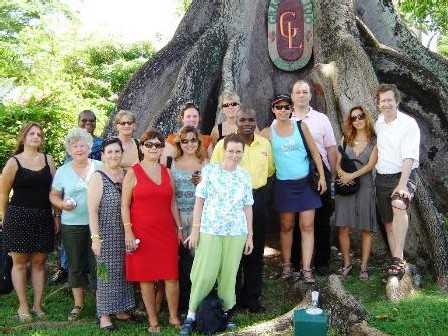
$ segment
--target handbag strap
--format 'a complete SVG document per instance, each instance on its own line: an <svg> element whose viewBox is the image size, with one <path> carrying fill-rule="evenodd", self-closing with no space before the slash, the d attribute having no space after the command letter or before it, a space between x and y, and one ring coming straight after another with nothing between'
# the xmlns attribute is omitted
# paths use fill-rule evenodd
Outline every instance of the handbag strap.
<svg viewBox="0 0 448 336"><path fill-rule="evenodd" d="M307 152L308 159L311 160L312 158L308 145L304 136L303 131L301 127L301 120L297 120L299 121L296 121L298 129L302 138L306 152Z"/></svg>

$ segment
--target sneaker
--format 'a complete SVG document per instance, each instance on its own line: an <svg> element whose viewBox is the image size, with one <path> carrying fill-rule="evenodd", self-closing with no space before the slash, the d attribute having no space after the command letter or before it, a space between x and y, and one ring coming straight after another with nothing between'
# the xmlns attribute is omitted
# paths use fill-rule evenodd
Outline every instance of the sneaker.
<svg viewBox="0 0 448 336"><path fill-rule="evenodd" d="M48 282L48 286L49 284L50 286L58 283L62 283L65 282L68 276L67 272L64 269L60 268L51 276L51 277Z"/></svg>
<svg viewBox="0 0 448 336"><path fill-rule="evenodd" d="M179 335L187 336L191 335L193 330L195 329L196 321L191 318L187 318L182 325L179 332Z"/></svg>

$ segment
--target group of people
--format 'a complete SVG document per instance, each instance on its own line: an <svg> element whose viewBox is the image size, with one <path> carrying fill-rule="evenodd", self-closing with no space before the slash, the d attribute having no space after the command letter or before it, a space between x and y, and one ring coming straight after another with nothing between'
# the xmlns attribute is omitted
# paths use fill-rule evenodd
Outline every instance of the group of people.
<svg viewBox="0 0 448 336"><path fill-rule="evenodd" d="M44 266L47 254L54 249L54 234L61 231L63 250L68 263L68 279L75 302L67 317L75 321L83 314L84 290L89 285L96 290L97 312L102 330L116 330L112 315L119 320L133 320L134 293L140 291L148 316L150 334L160 332L158 314L162 300L166 297L170 324L180 328L180 335L189 335L195 327L196 313L201 302L215 288L229 319L235 306L244 307L254 314L265 310L261 303L263 258L269 178L275 175L275 208L280 216L281 279L289 279L296 268L306 284L315 284L314 270L328 275L330 263L330 218L332 214L331 183L350 185L357 179L361 187L352 195L336 195L334 221L338 228L343 264L338 272L343 279L354 268L350 256L350 229L360 229L362 253L359 278L367 281L372 235L377 229L376 208L386 229L392 260L386 274L401 277L406 269L403 253L408 223L408 209L415 191L415 170L418 166L420 133L416 121L398 110L400 96L395 84L381 84L376 97L380 114L375 124L365 106L355 106L345 113L343 128L344 134L338 145L328 116L310 107L311 85L301 79L293 84L290 94L278 94L272 99L270 112L276 117L271 126L258 131L256 111L249 107L242 107L238 95L232 92L221 93L219 104L227 120L215 126L210 137L199 132L200 115L198 107L192 102L184 103L179 112L180 129L166 138L157 130L147 130L138 140L133 138L136 119L131 111L119 111L114 119L118 136L104 139L93 136L96 119L92 110L80 112L78 128L70 130L64 142L69 157L57 170L50 156L42 153L43 128L33 121L22 128L16 150L3 169L1 193L1 209L4 216L5 246L13 258L12 280L19 300L18 316L21 321L30 321L32 314L41 319L46 317L41 305L45 276ZM26 297L26 269L29 262L33 280L34 302L31 309ZM357 171L345 172L340 165L343 153L355 161ZM316 185L311 185L309 177L313 165L318 173ZM179 307L188 311L183 325L178 316Z"/></svg>

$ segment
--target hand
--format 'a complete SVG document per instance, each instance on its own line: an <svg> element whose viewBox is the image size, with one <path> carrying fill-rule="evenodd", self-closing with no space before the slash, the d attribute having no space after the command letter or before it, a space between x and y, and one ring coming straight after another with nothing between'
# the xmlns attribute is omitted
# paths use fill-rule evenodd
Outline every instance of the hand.
<svg viewBox="0 0 448 336"><path fill-rule="evenodd" d="M100 255L101 244L101 240L99 239L95 239L93 240L92 241L92 247L91 247L93 252L96 257L99 257Z"/></svg>
<svg viewBox="0 0 448 336"><path fill-rule="evenodd" d="M71 211L76 208L76 204L71 201L67 200L63 200L61 203L61 209L67 211Z"/></svg>
<svg viewBox="0 0 448 336"><path fill-rule="evenodd" d="M354 179L351 174L342 174L344 175L340 175L338 180L341 184L345 185L349 185L354 183Z"/></svg>
<svg viewBox="0 0 448 336"><path fill-rule="evenodd" d="M199 184L202 178L201 176L201 172L198 170L199 171L195 171L192 175L192 179L191 177L192 182L195 186Z"/></svg>
<svg viewBox="0 0 448 336"><path fill-rule="evenodd" d="M327 189L326 180L325 182L325 177L320 177L318 181L318 183L317 190L320 191L320 195L324 194Z"/></svg>
<svg viewBox="0 0 448 336"><path fill-rule="evenodd" d="M248 237L247 237L244 249L244 254L247 255L251 254L253 250L253 237L252 235L248 235Z"/></svg>
<svg viewBox="0 0 448 336"><path fill-rule="evenodd" d="M179 243L182 243L183 239L183 231L185 230L179 230L178 228L177 234Z"/></svg>
<svg viewBox="0 0 448 336"><path fill-rule="evenodd" d="M412 196L409 191L406 185L401 185L399 184L392 192L391 197L392 197L397 194L401 196L402 197L406 198L410 200L412 200Z"/></svg>
<svg viewBox="0 0 448 336"><path fill-rule="evenodd" d="M184 245L191 249L192 248L196 249L198 245L199 235L199 230L194 228L193 229L191 232L191 233L184 242Z"/></svg>
<svg viewBox="0 0 448 336"><path fill-rule="evenodd" d="M125 230L125 242L126 252L132 252L136 249L135 238L135 237L131 229L127 230Z"/></svg>

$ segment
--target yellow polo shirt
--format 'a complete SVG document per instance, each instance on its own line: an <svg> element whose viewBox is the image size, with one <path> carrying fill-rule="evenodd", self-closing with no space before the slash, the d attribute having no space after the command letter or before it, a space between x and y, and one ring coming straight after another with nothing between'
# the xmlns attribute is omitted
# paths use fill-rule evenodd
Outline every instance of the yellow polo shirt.
<svg viewBox="0 0 448 336"><path fill-rule="evenodd" d="M269 141L260 135L254 134L254 140L250 146L246 144L244 148L244 153L241 161L240 166L249 172L251 179L253 189L257 189L266 185L268 177L272 176L275 171L271 145ZM214 148L210 162L220 162L223 158L223 144L224 140L223 139L218 142Z"/></svg>

